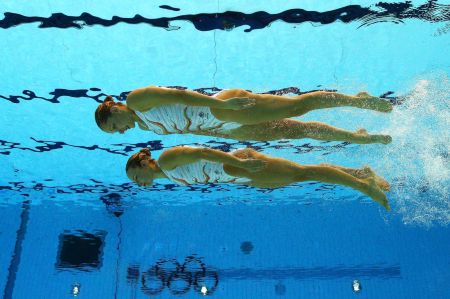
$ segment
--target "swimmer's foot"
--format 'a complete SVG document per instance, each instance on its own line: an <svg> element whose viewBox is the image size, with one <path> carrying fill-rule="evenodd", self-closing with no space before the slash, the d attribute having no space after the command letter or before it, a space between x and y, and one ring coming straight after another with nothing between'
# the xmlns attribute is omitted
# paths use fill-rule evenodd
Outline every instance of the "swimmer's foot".
<svg viewBox="0 0 450 299"><path fill-rule="evenodd" d="M370 142L368 143L378 143L387 144L392 142L392 140L391 136L387 135L369 135L366 129L360 129L356 131L356 134L364 138L367 138Z"/></svg>
<svg viewBox="0 0 450 299"><path fill-rule="evenodd" d="M386 180L379 176L368 166L364 166L363 168L359 170L361 172L361 176L363 176L359 178L373 178L380 189L384 191L390 191L390 185Z"/></svg>
<svg viewBox="0 0 450 299"><path fill-rule="evenodd" d="M382 190L378 185L376 181L373 177L370 177L366 179L363 179L367 184L368 189L366 190L366 194L372 198L375 201L384 207L387 211L391 210L388 200L386 196Z"/></svg>
<svg viewBox="0 0 450 299"><path fill-rule="evenodd" d="M321 166L332 167L347 173L361 180L365 181L370 178L374 180L376 184L381 190L386 191L390 191L390 184L384 179L376 174L369 166L365 166L359 169L351 168L347 168L324 163L326 164L320 164Z"/></svg>
<svg viewBox="0 0 450 299"><path fill-rule="evenodd" d="M371 135L371 137L374 142L375 143L388 144L392 142L392 137L389 135Z"/></svg>
<svg viewBox="0 0 450 299"><path fill-rule="evenodd" d="M366 92L361 92L356 95L357 98L364 102L361 108L364 108L373 110L381 112L390 112L394 109L393 108L392 104L388 101L381 98L375 97L370 95Z"/></svg>

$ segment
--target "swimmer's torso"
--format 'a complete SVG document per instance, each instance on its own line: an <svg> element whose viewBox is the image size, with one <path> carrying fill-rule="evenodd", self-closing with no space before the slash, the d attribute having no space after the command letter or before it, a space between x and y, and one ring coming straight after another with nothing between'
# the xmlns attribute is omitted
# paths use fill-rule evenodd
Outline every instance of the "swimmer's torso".
<svg viewBox="0 0 450 299"><path fill-rule="evenodd" d="M170 134L181 134L185 133L202 134L226 134L227 131L238 128L242 124L223 121L216 118L212 113L209 107L193 106L189 106L181 104L173 104L171 105L165 105L156 107L144 112L135 111L136 115L144 122L149 130L161 135Z"/></svg>
<svg viewBox="0 0 450 299"><path fill-rule="evenodd" d="M217 163L204 160L201 160L196 162L176 167L175 169L170 170L166 170L162 169L168 178L175 182L179 184L186 185L197 184L220 183L229 183L242 184L250 182L251 180L247 178L243 177L231 176L225 172L222 163Z"/></svg>

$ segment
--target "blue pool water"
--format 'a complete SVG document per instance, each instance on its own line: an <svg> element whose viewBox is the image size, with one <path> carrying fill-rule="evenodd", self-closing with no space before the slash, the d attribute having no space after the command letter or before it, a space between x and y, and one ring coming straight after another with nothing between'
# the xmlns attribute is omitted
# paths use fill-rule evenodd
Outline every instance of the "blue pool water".
<svg viewBox="0 0 450 299"><path fill-rule="evenodd" d="M5 1L0 4L0 93L1 120L0 149L0 296L7 298L166 298L176 297L197 298L206 295L223 298L450 298L450 156L450 1L415 1L381 4L374 1L244 1L130 1L114 2L101 0L94 3L86 1L41 2ZM361 145L305 139L264 142L239 142L227 139L187 135L160 136L135 129L123 134L106 134L97 128L93 115L98 103L108 94L124 100L127 92L146 85L177 86L213 93L220 89L243 88L256 92L330 90L353 94L364 90L397 103L390 114L347 108L321 110L302 116L300 120L317 120L349 130L360 128L392 135L394 141L388 145ZM388 194L392 209L390 214L366 197L346 187L316 183L296 184L276 190L227 185L180 187L162 179L151 188L140 188L127 179L124 169L129 155L143 147L150 147L156 159L164 149L179 145L198 145L229 151L245 147L302 164L332 163L348 167L369 165L391 183L392 189ZM360 283L361 292L353 292L354 279Z"/></svg>

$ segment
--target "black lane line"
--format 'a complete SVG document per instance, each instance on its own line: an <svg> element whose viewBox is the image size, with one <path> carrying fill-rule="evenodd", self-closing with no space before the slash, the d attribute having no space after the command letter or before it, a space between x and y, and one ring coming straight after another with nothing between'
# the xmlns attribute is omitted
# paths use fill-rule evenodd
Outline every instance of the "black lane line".
<svg viewBox="0 0 450 299"><path fill-rule="evenodd" d="M17 235L13 255L8 270L8 274L6 286L5 286L3 298L6 299L10 299L12 298L17 272L19 268L21 256L22 248L22 244L26 234L27 226L29 219L30 200L25 200L22 205L22 210L20 218L21 220L19 229L17 231Z"/></svg>

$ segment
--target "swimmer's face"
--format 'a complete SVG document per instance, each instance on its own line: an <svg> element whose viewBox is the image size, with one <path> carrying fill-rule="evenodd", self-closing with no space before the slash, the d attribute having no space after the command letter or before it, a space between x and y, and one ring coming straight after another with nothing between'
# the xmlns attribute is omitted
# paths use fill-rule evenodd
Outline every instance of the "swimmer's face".
<svg viewBox="0 0 450 299"><path fill-rule="evenodd" d="M127 130L135 127L135 122L133 118L131 113L127 107L121 103L117 103L110 108L111 113L103 127L103 130L107 132L112 133L118 132L122 134Z"/></svg>
<svg viewBox="0 0 450 299"><path fill-rule="evenodd" d="M156 171L157 167L155 160L141 160L140 163L141 167L132 167L127 170L127 175L129 179L135 182L140 186L151 186L153 185L154 175Z"/></svg>

